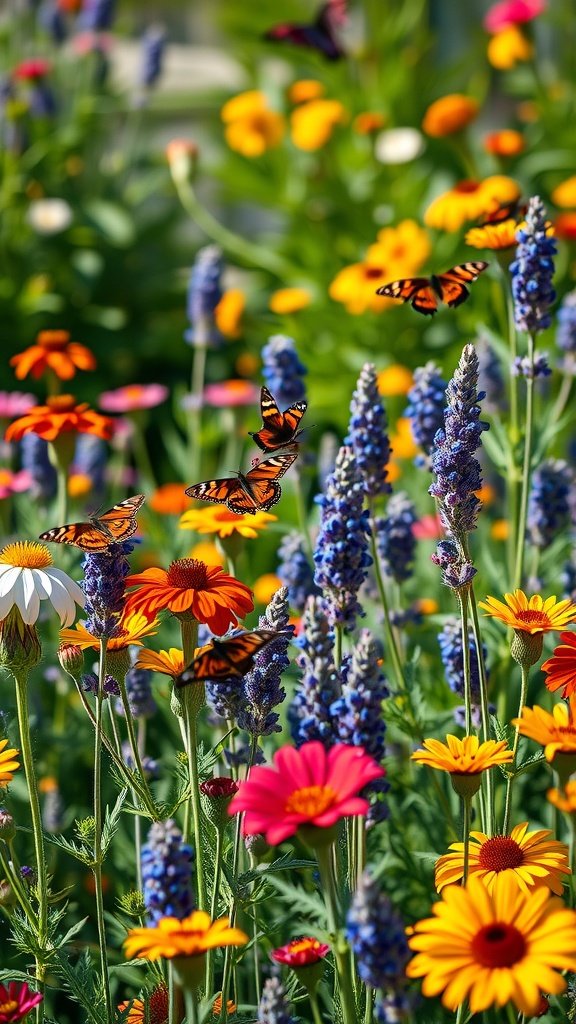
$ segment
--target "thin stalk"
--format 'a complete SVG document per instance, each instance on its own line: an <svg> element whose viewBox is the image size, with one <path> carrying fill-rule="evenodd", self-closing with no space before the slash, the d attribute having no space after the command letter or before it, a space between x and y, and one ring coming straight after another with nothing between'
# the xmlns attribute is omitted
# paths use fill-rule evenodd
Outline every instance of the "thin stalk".
<svg viewBox="0 0 576 1024"><path fill-rule="evenodd" d="M386 650L391 660L397 684L404 691L406 686L402 664L390 618L389 604L381 568L379 554L377 548L374 508L370 506L370 546L377 586L384 616L384 628L386 643Z"/></svg>
<svg viewBox="0 0 576 1024"><path fill-rule="evenodd" d="M507 780L506 796L503 829L503 834L507 835L510 821L511 801L512 786L514 781L516 762L516 758L520 734L520 725L516 724L515 733L512 751L513 757L512 763L508 766L511 773ZM522 677L521 688L521 694L517 719L521 718L523 709L526 699L528 687L529 673L529 667L521 666Z"/></svg>
<svg viewBox="0 0 576 1024"><path fill-rule="evenodd" d="M351 973L351 967L348 947L341 939L338 926L339 910L334 874L332 866L332 846L320 847L315 850L325 902L327 916L328 928L333 940L333 947L336 963L341 1005L343 1024L356 1024L357 1020L353 991Z"/></svg>
<svg viewBox="0 0 576 1024"><path fill-rule="evenodd" d="M28 697L28 672L15 676L17 709L20 738L20 745L29 795L32 822L37 874L38 906L38 929L37 933L39 950L46 951L48 927L48 883L40 806L30 736ZM36 956L36 976L39 990L43 992L45 971L43 961ZM44 999L36 1008L36 1024L42 1024L44 1017Z"/></svg>
<svg viewBox="0 0 576 1024"><path fill-rule="evenodd" d="M106 1010L106 1019L108 1024L112 1024L113 1014L109 983L108 963L102 885L102 804L101 781L102 741L102 716L104 687L106 676L106 659L107 639L101 637L98 679L98 688L96 698L94 755L94 832L93 863L92 867L94 878L97 922L102 980Z"/></svg>
<svg viewBox="0 0 576 1024"><path fill-rule="evenodd" d="M528 504L530 483L534 409L534 376L529 376L526 380L526 418L520 506L516 541L517 545L516 550L514 589L520 588L522 584L524 561ZM534 337L531 333L528 338L528 355L530 371L533 372L534 360Z"/></svg>

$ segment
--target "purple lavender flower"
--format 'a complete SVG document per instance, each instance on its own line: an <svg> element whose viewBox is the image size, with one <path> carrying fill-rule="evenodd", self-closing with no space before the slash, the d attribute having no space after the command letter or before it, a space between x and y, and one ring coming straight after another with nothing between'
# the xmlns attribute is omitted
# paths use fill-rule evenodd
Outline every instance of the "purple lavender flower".
<svg viewBox="0 0 576 1024"><path fill-rule="evenodd" d="M267 386L275 398L280 409L284 410L293 404L306 398L306 392L304 380L307 370L297 355L294 339L280 334L269 337L267 344L262 349L262 374Z"/></svg>
<svg viewBox="0 0 576 1024"><path fill-rule="evenodd" d="M552 371L548 363L548 352L535 353L532 361L528 356L521 357L516 356L511 366L511 375L515 377L522 376L527 379L535 379L550 376Z"/></svg>
<svg viewBox="0 0 576 1024"><path fill-rule="evenodd" d="M358 972L365 984L386 994L402 990L405 966L410 956L404 924L393 908L388 897L384 895L369 868L364 871L346 918L346 936L356 956Z"/></svg>
<svg viewBox="0 0 576 1024"><path fill-rule="evenodd" d="M437 637L446 680L451 690L459 696L464 696L465 685L464 674L464 660L460 619L448 618ZM471 697L472 703L478 705L480 701L480 677L475 639L470 628L469 635L470 669ZM485 664L487 654L487 649L483 643L482 648L482 657Z"/></svg>
<svg viewBox="0 0 576 1024"><path fill-rule="evenodd" d="M281 731L281 727L278 723L279 714L272 710L284 701L286 694L281 685L282 672L291 664L286 653L295 628L289 624L288 592L286 587L280 587L271 599L266 609L265 614L259 617L259 628L278 631L281 635L256 656L254 666L243 678L242 687L242 702L237 717L237 724L254 736L262 736Z"/></svg>
<svg viewBox="0 0 576 1024"><path fill-rule="evenodd" d="M183 335L189 345L201 347L209 345L215 340L214 319L214 311L222 296L221 279L224 266L221 251L216 245L209 245L199 250L192 268L188 285L187 302L187 314L191 326Z"/></svg>
<svg viewBox="0 0 576 1024"><path fill-rule="evenodd" d="M56 493L57 481L56 472L49 460L47 442L32 432L24 435L20 443L20 455L22 468L28 471L33 481L31 493L34 498L44 501L51 500Z"/></svg>
<svg viewBox="0 0 576 1024"><path fill-rule="evenodd" d="M429 457L437 431L444 426L445 391L447 385L436 362L430 361L414 371L414 383L408 394L409 403L404 412L405 416L409 418L413 439L425 454L416 458L416 464L430 467Z"/></svg>
<svg viewBox="0 0 576 1024"><path fill-rule="evenodd" d="M518 228L516 236L518 242L515 259L510 265L515 315L515 324L517 328L533 335L551 325L550 307L555 298L555 292L552 286L552 279L554 272L554 262L553 257L557 251L556 239L547 236L546 210L539 196L534 196L529 201L524 226Z"/></svg>
<svg viewBox="0 0 576 1024"><path fill-rule="evenodd" d="M576 354L576 289L565 295L557 314L557 324L556 342L559 348L567 353Z"/></svg>
<svg viewBox="0 0 576 1024"><path fill-rule="evenodd" d="M319 589L315 586L313 571L305 552L301 534L294 531L284 536L279 547L278 552L280 563L277 570L277 574L283 585L288 588L289 604L301 615L308 596L319 594Z"/></svg>
<svg viewBox="0 0 576 1024"><path fill-rule="evenodd" d="M322 600L317 597L310 597L304 609L302 630L296 642L301 652L295 660L301 672L301 681L290 708L289 717L294 742L298 747L309 740L319 740L328 748L338 741L331 710L332 704L341 694L341 682L339 673L334 663L334 638L324 612Z"/></svg>
<svg viewBox="0 0 576 1024"><path fill-rule="evenodd" d="M115 13L116 0L84 0L82 11L79 18L79 28L85 31L90 31L94 32L105 31L111 28Z"/></svg>
<svg viewBox="0 0 576 1024"><path fill-rule="evenodd" d="M345 444L352 448L358 469L362 478L364 493L369 500L391 492L391 486L387 480L387 467L391 454L386 414L379 395L376 369L373 364L367 363L362 368L352 399L350 409L351 415Z"/></svg>
<svg viewBox="0 0 576 1024"><path fill-rule="evenodd" d="M314 556L315 570L315 582L323 591L328 617L332 625L339 626L348 632L354 629L357 616L364 614L357 597L358 592L367 575L367 568L373 562L368 552L369 512L363 509L364 497L364 486L352 449L344 445L338 453L334 472L328 479L325 495L319 498L322 514Z"/></svg>
<svg viewBox="0 0 576 1024"><path fill-rule="evenodd" d="M144 900L150 921L153 925L166 915L182 920L194 911L194 903L192 889L192 868L194 855L191 846L182 842L182 834L173 819L154 823L149 830L147 843L142 848L141 860Z"/></svg>
<svg viewBox="0 0 576 1024"><path fill-rule="evenodd" d="M284 989L278 977L272 977L265 981L260 1002L258 1008L257 1024L295 1024L294 1020L290 1014L288 1002L286 1002Z"/></svg>
<svg viewBox="0 0 576 1024"><path fill-rule="evenodd" d="M398 492L389 499L386 509L386 516L376 519L376 541L379 554L382 560L382 567L385 574L400 583L410 578L413 572L413 566L416 550L416 539L413 532L413 526L417 518L414 504L405 492Z"/></svg>
<svg viewBox="0 0 576 1024"><path fill-rule="evenodd" d="M149 89L156 83L162 72L162 65L166 41L166 32L161 26L153 25L146 30L142 42L143 49L142 53L141 84L144 88Z"/></svg>
<svg viewBox="0 0 576 1024"><path fill-rule="evenodd" d="M530 541L537 547L543 549L548 547L556 537L569 527L571 520L571 509L574 499L574 475L568 463L563 460L550 459L543 462L532 475L528 509L528 528Z"/></svg>
<svg viewBox="0 0 576 1024"><path fill-rule="evenodd" d="M104 551L85 554L83 559L84 579L81 586L86 596L86 604L85 608L87 615L86 627L91 634L98 638L110 638L115 635L124 602L125 579L131 569L125 555L132 550L132 545L128 542L110 544Z"/></svg>

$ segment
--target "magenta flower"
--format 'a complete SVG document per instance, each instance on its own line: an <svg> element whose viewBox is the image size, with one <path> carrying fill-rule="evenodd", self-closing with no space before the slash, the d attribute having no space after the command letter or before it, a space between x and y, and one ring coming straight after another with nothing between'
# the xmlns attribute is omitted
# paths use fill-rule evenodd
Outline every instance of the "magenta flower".
<svg viewBox="0 0 576 1024"><path fill-rule="evenodd" d="M204 388L204 402L215 407L232 407L258 404L260 395L260 390L256 385L249 381L241 379L233 379L208 385Z"/></svg>
<svg viewBox="0 0 576 1024"><path fill-rule="evenodd" d="M274 754L273 767L259 766L253 768L249 779L240 783L239 791L230 804L229 813L244 812L243 835L264 834L269 845L277 845L297 832L300 826L314 826L319 829L329 828L345 816L366 815L369 807L368 801L359 795L366 785L384 774L384 769L360 747L336 743L328 752L320 741L310 741L297 749L285 745Z"/></svg>
<svg viewBox="0 0 576 1024"><path fill-rule="evenodd" d="M30 989L26 983L20 983L13 981L6 987L0 983L0 1024L15 1024L20 1021L37 1005L42 1001L43 995Z"/></svg>
<svg viewBox="0 0 576 1024"><path fill-rule="evenodd" d="M490 33L495 34L511 26L530 21L543 13L547 5L545 0L502 0L490 8L485 17L483 24L485 29Z"/></svg>
<svg viewBox="0 0 576 1024"><path fill-rule="evenodd" d="M13 472L9 469L4 467L0 467L0 500L7 498L14 493L18 493L28 490L31 486L33 481L30 473L26 470L21 470L17 472Z"/></svg>
<svg viewBox="0 0 576 1024"><path fill-rule="evenodd" d="M152 408L164 402L168 396L169 390L165 385L153 383L148 385L137 384L129 385L113 390L102 393L99 399L99 407L108 412L123 413Z"/></svg>
<svg viewBox="0 0 576 1024"><path fill-rule="evenodd" d="M4 391L0 391L0 419L12 419L23 415L33 406L37 404L37 400L34 395L27 393L15 391L10 392Z"/></svg>

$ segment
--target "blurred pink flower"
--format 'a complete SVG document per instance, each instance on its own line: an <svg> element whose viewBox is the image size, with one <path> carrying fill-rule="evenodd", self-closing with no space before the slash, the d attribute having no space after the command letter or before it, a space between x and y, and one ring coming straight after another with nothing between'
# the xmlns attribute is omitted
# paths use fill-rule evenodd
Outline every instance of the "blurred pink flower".
<svg viewBox="0 0 576 1024"><path fill-rule="evenodd" d="M530 21L543 13L547 5L546 0L502 0L490 8L485 17L483 24L486 31L495 34L510 26Z"/></svg>
<svg viewBox="0 0 576 1024"><path fill-rule="evenodd" d="M412 530L414 537L420 540L433 539L438 539L444 535L444 531L440 520L437 515L426 515L422 517L413 525Z"/></svg>
<svg viewBox="0 0 576 1024"><path fill-rule="evenodd" d="M13 494L28 490L32 484L32 478L30 473L26 470L21 470L17 472L13 472L9 469L4 467L0 467L0 500L7 498Z"/></svg>
<svg viewBox="0 0 576 1024"><path fill-rule="evenodd" d="M0 391L0 418L11 419L23 415L33 406L38 402L35 396L29 393L14 391L10 392L4 391Z"/></svg>
<svg viewBox="0 0 576 1024"><path fill-rule="evenodd" d="M168 396L169 390L165 385L153 383L144 385L138 384L129 385L100 394L99 407L108 412L125 413L132 411L152 408L164 402Z"/></svg>
<svg viewBox="0 0 576 1024"><path fill-rule="evenodd" d="M231 407L257 404L260 396L260 388L250 381L239 379L233 379L208 385L204 388L204 399L207 404L217 407Z"/></svg>

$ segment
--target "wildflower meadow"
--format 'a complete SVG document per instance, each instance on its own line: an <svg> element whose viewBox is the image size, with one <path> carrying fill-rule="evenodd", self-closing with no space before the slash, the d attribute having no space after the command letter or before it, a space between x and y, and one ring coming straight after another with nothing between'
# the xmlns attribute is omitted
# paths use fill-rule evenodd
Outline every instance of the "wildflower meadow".
<svg viewBox="0 0 576 1024"><path fill-rule="evenodd" d="M576 358L576 216L574 16L562 0L401 0L261 0L257 3L111 0L19 0L0 9L0 1024L453 1024L576 1021L576 422L572 412Z"/></svg>

